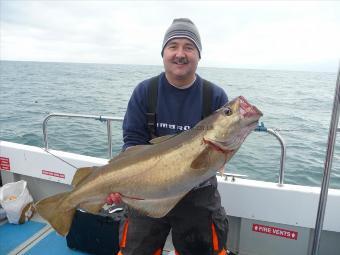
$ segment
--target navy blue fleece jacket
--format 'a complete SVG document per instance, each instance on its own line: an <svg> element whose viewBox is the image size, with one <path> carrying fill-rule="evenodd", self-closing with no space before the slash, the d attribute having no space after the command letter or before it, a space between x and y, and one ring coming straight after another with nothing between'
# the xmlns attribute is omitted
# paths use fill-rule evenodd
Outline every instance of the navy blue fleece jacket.
<svg viewBox="0 0 340 255"><path fill-rule="evenodd" d="M202 112L202 92L203 82L201 77L197 75L196 80L193 85L185 89L179 89L171 85L167 80L164 73L161 73L158 85L158 93L156 113L157 119L156 135L161 136L171 134L175 134L191 128L197 124L201 120ZM129 101L123 124L123 138L124 142L123 151L128 147L141 144L147 144L151 137L148 131L146 114L147 110L148 91L149 87L150 79L141 82L135 89ZM212 85L212 91L211 110L215 111L225 104L228 100L227 96L223 89L215 85Z"/></svg>

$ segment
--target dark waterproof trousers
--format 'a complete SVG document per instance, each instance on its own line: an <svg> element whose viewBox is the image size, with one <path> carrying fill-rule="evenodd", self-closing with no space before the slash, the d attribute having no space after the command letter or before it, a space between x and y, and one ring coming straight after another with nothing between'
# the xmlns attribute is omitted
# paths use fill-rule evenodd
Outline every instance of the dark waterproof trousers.
<svg viewBox="0 0 340 255"><path fill-rule="evenodd" d="M226 247L228 228L228 223L225 211L221 204L219 192L215 186L208 186L193 190L186 195L164 218L152 218L144 216L138 216L131 212L125 222L120 241L121 249L119 255L161 255L166 239L171 229L172 231L172 241L177 255L222 255L226 254Z"/></svg>

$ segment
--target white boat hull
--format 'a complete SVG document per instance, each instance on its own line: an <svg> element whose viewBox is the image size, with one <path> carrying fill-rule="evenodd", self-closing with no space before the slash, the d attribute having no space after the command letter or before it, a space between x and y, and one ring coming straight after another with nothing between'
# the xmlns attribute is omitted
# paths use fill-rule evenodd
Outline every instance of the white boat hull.
<svg viewBox="0 0 340 255"><path fill-rule="evenodd" d="M228 241L228 249L235 253L242 255L250 254L255 255L279 255L294 254L299 255L310 254L313 237L313 229L315 225L320 188L298 185L280 184L237 178L226 178L218 176L218 185L222 199L222 203L228 213L230 226ZM107 163L107 159L98 158L52 150L48 152L41 148L2 141L0 141L0 167L3 184L20 180L26 180L30 191L35 201L47 196L71 189L70 185L76 168L85 166L102 165ZM335 255L340 253L340 190L329 189L328 198L320 246L320 254Z"/></svg>

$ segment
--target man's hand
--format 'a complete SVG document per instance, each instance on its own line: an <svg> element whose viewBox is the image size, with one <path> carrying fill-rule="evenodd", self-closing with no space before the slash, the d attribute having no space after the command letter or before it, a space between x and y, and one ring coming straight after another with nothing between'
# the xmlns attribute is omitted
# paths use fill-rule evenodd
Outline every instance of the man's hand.
<svg viewBox="0 0 340 255"><path fill-rule="evenodd" d="M121 196L120 193L110 193L106 199L106 203L110 205L114 204L118 204L122 202Z"/></svg>

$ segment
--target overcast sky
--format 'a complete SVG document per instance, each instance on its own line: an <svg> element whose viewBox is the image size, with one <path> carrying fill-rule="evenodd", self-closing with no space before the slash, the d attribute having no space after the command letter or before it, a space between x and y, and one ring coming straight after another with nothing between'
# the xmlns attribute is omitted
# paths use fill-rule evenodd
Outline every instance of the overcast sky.
<svg viewBox="0 0 340 255"><path fill-rule="evenodd" d="M174 18L185 17L191 18L200 31L203 50L199 66L214 67L325 71L337 72L340 58L340 2L308 1L297 2L293 1L280 2L266 1L168 1L46 1L14 0L8 1L0 0L1 15L0 54L2 60L18 60L97 63L163 65L160 53L164 33Z"/></svg>

